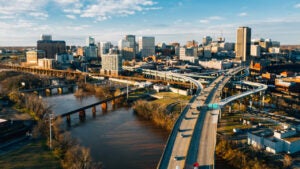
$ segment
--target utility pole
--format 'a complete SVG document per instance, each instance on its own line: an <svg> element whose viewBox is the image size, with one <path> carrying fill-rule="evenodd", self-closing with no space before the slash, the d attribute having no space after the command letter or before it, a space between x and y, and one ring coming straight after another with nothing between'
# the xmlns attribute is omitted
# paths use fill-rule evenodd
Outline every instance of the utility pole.
<svg viewBox="0 0 300 169"><path fill-rule="evenodd" d="M51 151L52 149L52 120L53 116L52 118L53 114L51 112L49 115L49 146Z"/></svg>
<svg viewBox="0 0 300 169"><path fill-rule="evenodd" d="M129 93L128 88L128 79L127 81L126 85L127 84L126 95L127 101L128 99L128 91Z"/></svg>
<svg viewBox="0 0 300 169"><path fill-rule="evenodd" d="M86 81L87 68L87 64L85 64L85 73L86 71L85 76L85 85L86 83L87 79Z"/></svg>

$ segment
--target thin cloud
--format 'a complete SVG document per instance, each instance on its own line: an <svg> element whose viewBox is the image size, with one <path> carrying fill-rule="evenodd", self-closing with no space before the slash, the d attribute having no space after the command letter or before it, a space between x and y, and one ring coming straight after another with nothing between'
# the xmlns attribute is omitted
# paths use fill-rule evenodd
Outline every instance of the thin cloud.
<svg viewBox="0 0 300 169"><path fill-rule="evenodd" d="M76 16L74 15L66 15L67 18L72 19L76 19Z"/></svg>
<svg viewBox="0 0 300 169"><path fill-rule="evenodd" d="M219 16L212 16L207 18L210 20L222 20L223 18Z"/></svg>
<svg viewBox="0 0 300 169"><path fill-rule="evenodd" d="M29 15L39 19L44 19L48 18L48 14L43 12L33 12L29 13Z"/></svg>
<svg viewBox="0 0 300 169"><path fill-rule="evenodd" d="M202 23L209 23L211 21L203 19L198 22Z"/></svg>
<svg viewBox="0 0 300 169"><path fill-rule="evenodd" d="M297 4L293 6L296 8L300 8L300 3Z"/></svg>
<svg viewBox="0 0 300 169"><path fill-rule="evenodd" d="M32 16L36 17L38 14L38 17L44 17L42 18L48 17L48 14L44 12L43 7L47 4L48 0L39 1L33 0L25 0L27 1L21 0L10 0L8 1L0 1L0 13L2 16L3 17L9 17L13 15L22 16Z"/></svg>
<svg viewBox="0 0 300 169"><path fill-rule="evenodd" d="M209 23L213 21L223 20L225 18L223 18L219 16L212 16L199 20L200 23Z"/></svg>
<svg viewBox="0 0 300 169"><path fill-rule="evenodd" d="M84 18L96 18L97 21L101 21L109 19L113 17L134 15L136 12L140 12L152 10L159 10L163 8L159 6L156 6L157 3L152 0L125 0L127 1L121 0L103 1L99 0L92 4L87 4L85 5L81 4L76 0L75 3L71 3L71 0L64 0L64 2L59 3L66 6L64 10L67 14L70 14L77 15ZM70 5L73 6L70 11ZM56 1L59 2L58 0Z"/></svg>
<svg viewBox="0 0 300 169"><path fill-rule="evenodd" d="M249 15L245 12L241 12L243 13L239 13L238 16L243 17Z"/></svg>

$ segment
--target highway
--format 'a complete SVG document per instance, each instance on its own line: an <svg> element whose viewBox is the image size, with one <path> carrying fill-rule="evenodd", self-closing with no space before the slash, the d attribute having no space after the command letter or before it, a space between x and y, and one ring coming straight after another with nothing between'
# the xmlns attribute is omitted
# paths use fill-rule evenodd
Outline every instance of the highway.
<svg viewBox="0 0 300 169"><path fill-rule="evenodd" d="M185 166L187 168L193 168L193 164L197 161L200 165L200 168L212 168L214 164L214 156L216 139L215 134L216 136L218 118L218 114L211 112L217 110L212 110L200 109L200 117L195 127L192 140L189 149ZM204 93L209 93L205 98L205 105L215 103L219 101L221 91L224 86L229 80L232 76L225 76L221 75L211 85L204 89Z"/></svg>
<svg viewBox="0 0 300 169"><path fill-rule="evenodd" d="M222 89L225 85L235 74L239 72L239 70L229 72L230 76L222 76L214 81L215 85L208 88L211 88L206 90L211 91L209 96L206 101L206 104L216 104L218 108L211 110L201 109L200 114L205 117L199 119L195 128L192 141L191 143L192 147L190 147L185 166L188 169L193 167L193 163L198 162L200 166L199 169L213 169L214 167L216 139L217 127L218 117L220 109L226 104L232 101L267 89L267 85L245 81L240 81L242 83L256 87L256 89L252 90L236 95L230 97L222 100L220 100L220 97Z"/></svg>
<svg viewBox="0 0 300 169"><path fill-rule="evenodd" d="M205 89L197 87L198 89L196 93L188 105L181 114L176 122L170 135L160 162L157 168L161 169L172 168L176 169L193 168L193 164L196 162L200 163L201 168L212 168L214 165L214 155L216 139L216 134L218 117L218 113L214 112L217 110L210 110L202 109L198 110L198 107L212 103L218 103L222 89L232 76L244 69L242 68L238 68L234 69L231 69L224 75L218 77L208 86ZM198 87L200 82L188 77L183 77L183 75L179 75L171 74L175 76L189 80Z"/></svg>

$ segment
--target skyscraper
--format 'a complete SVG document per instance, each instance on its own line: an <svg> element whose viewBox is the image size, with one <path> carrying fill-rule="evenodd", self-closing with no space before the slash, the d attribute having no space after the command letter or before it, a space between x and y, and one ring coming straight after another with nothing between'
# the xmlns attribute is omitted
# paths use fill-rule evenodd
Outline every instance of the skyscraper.
<svg viewBox="0 0 300 169"><path fill-rule="evenodd" d="M84 55L89 58L96 58L97 56L97 46L95 44L95 39L93 37L89 36L86 40L86 46L84 51L85 53Z"/></svg>
<svg viewBox="0 0 300 169"><path fill-rule="evenodd" d="M249 56L250 56L251 44L251 28L247 27L240 27L237 30L236 50L236 58L242 60L240 61L244 61L248 60Z"/></svg>
<svg viewBox="0 0 300 169"><path fill-rule="evenodd" d="M95 39L92 37L90 36L86 38L86 46L95 45Z"/></svg>
<svg viewBox="0 0 300 169"><path fill-rule="evenodd" d="M211 43L212 42L212 38L209 36L204 36L202 40L203 47L204 46L205 46Z"/></svg>
<svg viewBox="0 0 300 169"><path fill-rule="evenodd" d="M139 37L139 51L141 54L141 56L142 58L150 56L155 54L155 38L153 37Z"/></svg>
<svg viewBox="0 0 300 169"><path fill-rule="evenodd" d="M128 58L132 57L130 58L135 59L136 53L136 49L137 45L136 44L135 35L126 35L125 37L125 41L126 39L129 43L129 48L128 48L125 50L126 56L130 57Z"/></svg>
<svg viewBox="0 0 300 169"><path fill-rule="evenodd" d="M135 35L126 35L125 38L125 40L129 41L129 46L130 48L134 48L135 50L136 43L135 39Z"/></svg>
<svg viewBox="0 0 300 169"><path fill-rule="evenodd" d="M37 50L41 50L45 51L46 58L54 59L56 54L62 54L66 53L66 45L65 41L61 41L45 40L38 40L37 43ZM47 37L46 39L48 39Z"/></svg>
<svg viewBox="0 0 300 169"><path fill-rule="evenodd" d="M119 74L122 70L122 59L120 54L115 54L110 53L106 54L102 54L102 67L100 71L101 74L114 75L119 75Z"/></svg>
<svg viewBox="0 0 300 169"><path fill-rule="evenodd" d="M110 53L109 52L109 50L112 46L111 42L100 42L98 47L99 51L99 55L102 56L104 54Z"/></svg>
<svg viewBox="0 0 300 169"><path fill-rule="evenodd" d="M52 40L52 35L50 35L42 34L40 40L50 40L48 41Z"/></svg>

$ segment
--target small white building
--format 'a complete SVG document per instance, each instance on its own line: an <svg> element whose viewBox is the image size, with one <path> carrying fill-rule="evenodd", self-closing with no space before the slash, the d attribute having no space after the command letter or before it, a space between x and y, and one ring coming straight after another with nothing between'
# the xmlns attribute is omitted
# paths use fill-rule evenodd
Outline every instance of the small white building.
<svg viewBox="0 0 300 169"><path fill-rule="evenodd" d="M153 85L153 89L157 92L170 90L169 89L169 87L164 85Z"/></svg>
<svg viewBox="0 0 300 169"><path fill-rule="evenodd" d="M261 55L261 47L258 45L251 45L251 48L250 55L256 57L260 57Z"/></svg>
<svg viewBox="0 0 300 169"><path fill-rule="evenodd" d="M46 69L50 69L54 68L54 59L50 59L44 58L42 59L38 59L38 67L40 67Z"/></svg>
<svg viewBox="0 0 300 169"><path fill-rule="evenodd" d="M270 132L270 129L261 129L249 132L248 133L248 144L260 149L276 154L277 153L284 152L290 154L300 151L300 135L296 130L296 129L291 128L293 129L279 130L281 131Z"/></svg>
<svg viewBox="0 0 300 169"><path fill-rule="evenodd" d="M199 65L203 67L204 68L214 69L221 70L230 68L234 65L233 64L231 61L227 60L219 60L213 59L209 61L199 61Z"/></svg>

